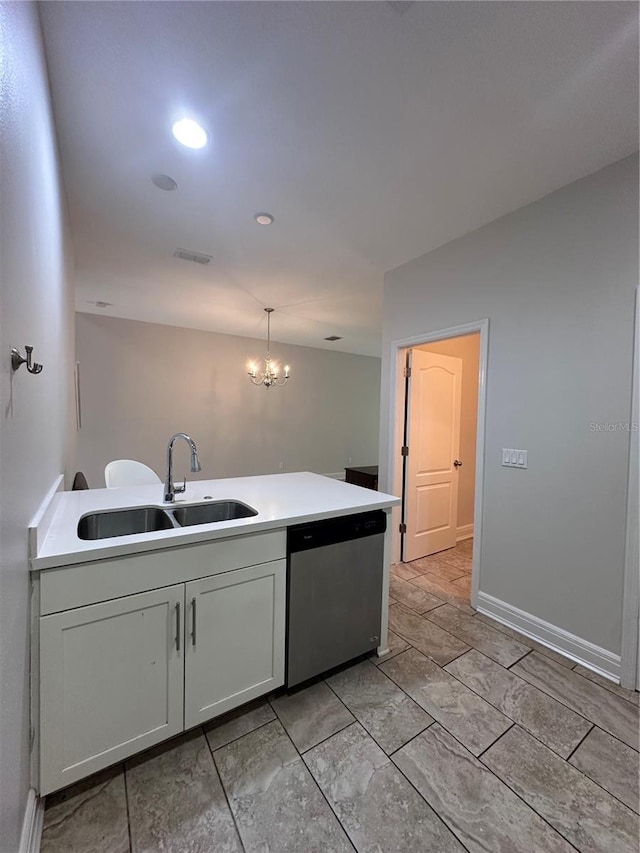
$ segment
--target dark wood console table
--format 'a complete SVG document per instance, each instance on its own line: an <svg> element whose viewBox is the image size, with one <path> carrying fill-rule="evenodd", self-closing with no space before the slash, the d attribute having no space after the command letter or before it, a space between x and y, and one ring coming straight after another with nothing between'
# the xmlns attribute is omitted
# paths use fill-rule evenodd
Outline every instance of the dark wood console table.
<svg viewBox="0 0 640 853"><path fill-rule="evenodd" d="M374 466L352 467L345 468L345 482L374 490L378 490L378 465Z"/></svg>

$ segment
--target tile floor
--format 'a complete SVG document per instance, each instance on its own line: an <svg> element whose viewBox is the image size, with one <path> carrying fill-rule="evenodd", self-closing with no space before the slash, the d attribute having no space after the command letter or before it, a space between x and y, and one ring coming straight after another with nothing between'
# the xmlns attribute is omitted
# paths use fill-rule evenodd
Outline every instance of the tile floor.
<svg viewBox="0 0 640 853"><path fill-rule="evenodd" d="M360 661L297 693L273 695L47 798L42 853L281 853L382 852L565 853L638 853L638 743L639 719L638 693L627 692L563 657L472 610L470 604L471 540L448 552L393 567L389 654Z"/></svg>

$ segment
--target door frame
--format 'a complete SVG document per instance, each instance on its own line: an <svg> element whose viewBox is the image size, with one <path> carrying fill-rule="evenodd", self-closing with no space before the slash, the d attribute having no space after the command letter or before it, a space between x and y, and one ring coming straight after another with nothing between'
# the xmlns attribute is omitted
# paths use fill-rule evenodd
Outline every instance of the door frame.
<svg viewBox="0 0 640 853"><path fill-rule="evenodd" d="M389 438L386 479L389 491L394 494L401 494L402 484L402 460L401 451L404 435L404 402L405 392L404 373L406 349L425 344L480 332L478 391L478 404L476 434L476 455L474 509L474 537L472 557L472 580L471 603L475 608L480 584L480 575L483 525L485 434L489 320L486 318L447 328L393 341L390 345L389 374ZM392 524L391 539L391 562L399 562L401 550L399 524ZM399 519L399 512L394 510L394 519Z"/></svg>
<svg viewBox="0 0 640 853"><path fill-rule="evenodd" d="M640 553L640 507L639 503L640 481L640 432L631 428L630 434L627 503L624 582L623 591L623 609L620 682L622 686L632 689L640 689L639 657L640 653L640 613ZM640 392L640 287L636 287L635 300L635 320L633 353L632 388L630 414L630 424L639 426Z"/></svg>

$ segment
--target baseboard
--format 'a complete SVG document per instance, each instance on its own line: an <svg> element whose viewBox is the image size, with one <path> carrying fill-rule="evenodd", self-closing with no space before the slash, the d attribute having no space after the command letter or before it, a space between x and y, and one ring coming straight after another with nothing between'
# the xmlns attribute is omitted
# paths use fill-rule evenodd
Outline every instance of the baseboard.
<svg viewBox="0 0 640 853"><path fill-rule="evenodd" d="M473 537L474 533L474 524L472 523L470 524L464 525L457 527L456 532L456 543Z"/></svg>
<svg viewBox="0 0 640 853"><path fill-rule="evenodd" d="M25 812L19 849L19 853L39 853L41 844L41 839L43 827L45 798L37 796L35 791L32 787L28 793L28 797Z"/></svg>
<svg viewBox="0 0 640 853"><path fill-rule="evenodd" d="M620 656L593 644L588 641L485 593L478 591L477 608L480 612L513 629L583 665L595 672L619 684L621 660Z"/></svg>

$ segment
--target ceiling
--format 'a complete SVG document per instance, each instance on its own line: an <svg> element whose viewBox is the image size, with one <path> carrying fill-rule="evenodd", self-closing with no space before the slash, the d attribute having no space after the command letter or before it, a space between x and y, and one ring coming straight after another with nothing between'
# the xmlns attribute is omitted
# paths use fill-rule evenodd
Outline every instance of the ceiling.
<svg viewBox="0 0 640 853"><path fill-rule="evenodd" d="M254 337L266 334L264 306L274 306L272 336L279 341L373 355L380 354L383 273L638 149L638 4L623 2L140 2L44 2L41 11L76 262L77 310ZM199 120L209 133L210 143L198 152L181 147L171 136L171 123L186 114ZM213 256L207 267L172 257L177 246ZM150 182L154 172L172 176L179 186L174 192L161 191ZM258 226L252 216L265 209L276 217L272 226ZM327 335L343 336L336 344L323 341ZM94 301L114 303L101 310Z"/></svg>

